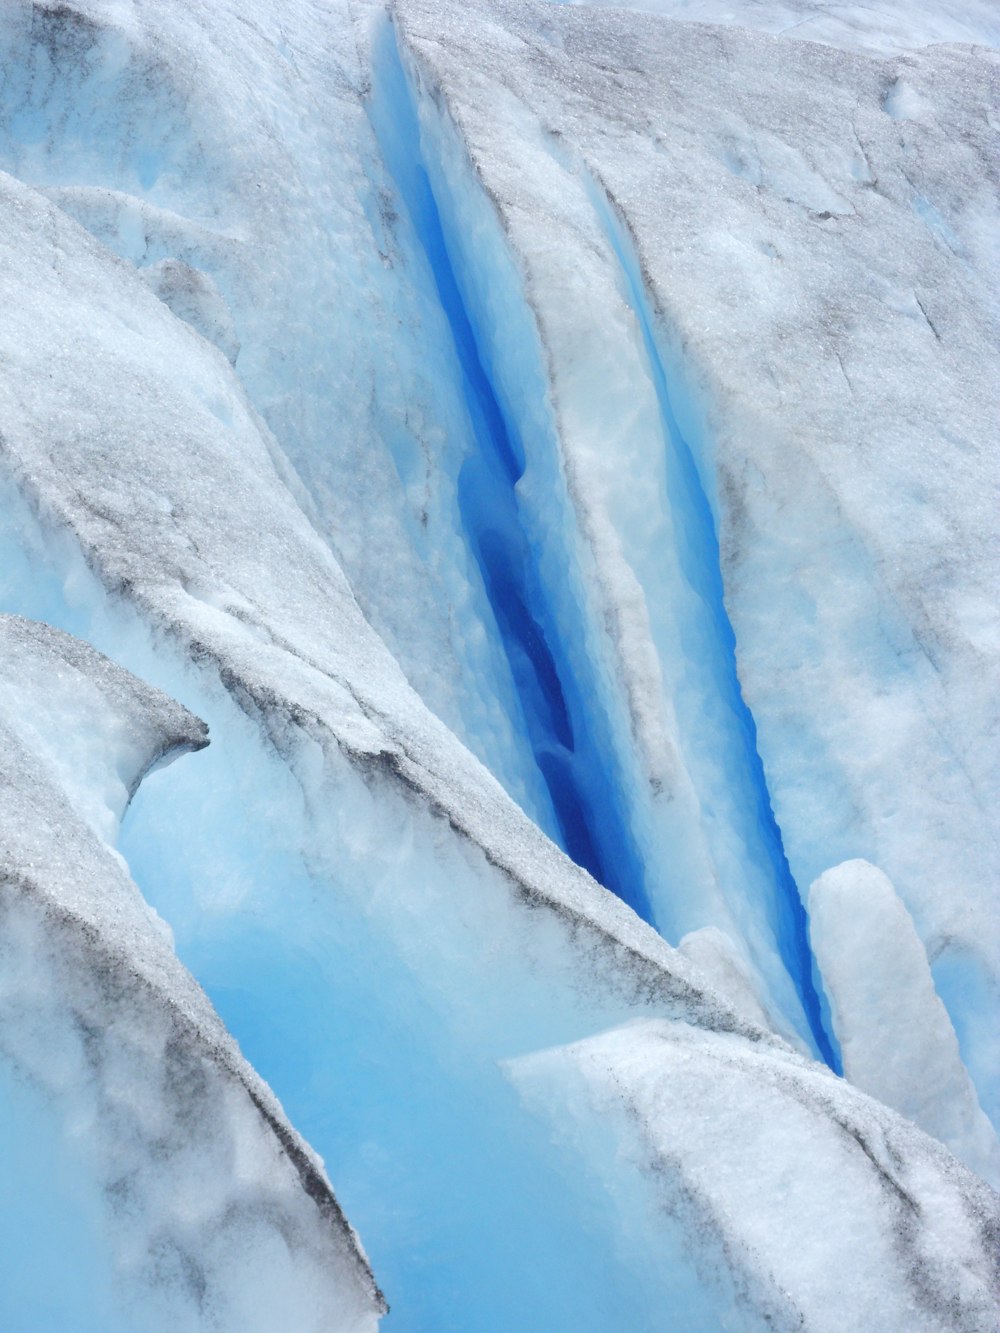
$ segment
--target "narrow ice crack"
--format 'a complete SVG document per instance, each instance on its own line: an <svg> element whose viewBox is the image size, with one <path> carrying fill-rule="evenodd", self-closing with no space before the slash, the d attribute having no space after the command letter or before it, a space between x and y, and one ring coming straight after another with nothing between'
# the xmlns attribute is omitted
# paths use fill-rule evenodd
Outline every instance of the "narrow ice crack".
<svg viewBox="0 0 1000 1333"><path fill-rule="evenodd" d="M726 608L718 537L715 520L690 442L685 437L676 416L668 372L659 348L656 315L648 295L648 278L630 237L621 207L605 183L581 166L590 178L592 201L610 247L620 267L623 286L638 322L661 415L663 436L668 453L669 496L681 542L680 557L685 576L704 604L713 628L715 661L700 666L712 679L738 723L742 741L741 754L728 758L742 767L742 774L732 774L732 789L742 788L748 808L744 813L747 824L755 826L770 863L772 902L769 907L779 952L797 991L819 1052L830 1066L839 1072L839 1057L824 1020L821 999L815 979L817 972L808 938L806 914L786 856L758 746L756 722L744 698L738 674L735 633Z"/></svg>
<svg viewBox="0 0 1000 1333"><path fill-rule="evenodd" d="M450 330L476 446L461 468L458 483L459 506L468 545L479 569L522 712L514 724L525 734L548 793L564 851L647 920L651 918L641 861L632 840L614 761L592 737L596 692L589 684L589 664L576 661L566 649L535 550L522 519L516 486L524 471L524 448L517 427L504 410L477 341L475 312L467 307L452 259L442 216L424 160L416 108L391 24L382 37L369 112L387 164L401 196L434 279L436 293Z"/></svg>

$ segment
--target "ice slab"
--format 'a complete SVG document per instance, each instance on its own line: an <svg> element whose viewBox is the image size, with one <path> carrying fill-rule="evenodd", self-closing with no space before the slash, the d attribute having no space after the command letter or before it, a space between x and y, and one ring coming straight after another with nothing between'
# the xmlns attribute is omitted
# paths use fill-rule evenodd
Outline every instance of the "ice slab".
<svg viewBox="0 0 1000 1333"><path fill-rule="evenodd" d="M78 640L48 626L5 615L0 618L0 817L4 890L0 907L0 1074L12 1152L25 1152L48 1173L66 1171L66 1196L55 1201L80 1227L60 1239L58 1217L34 1212L16 1193L4 1194L2 1223L7 1257L18 1256L19 1272L0 1298L6 1328L38 1327L47 1312L80 1330L236 1328L272 1330L286 1320L301 1329L374 1330L384 1305L359 1242L343 1216L318 1159L290 1126L272 1092L245 1062L203 993L174 955L170 930L145 902L106 837L144 774L157 765L207 744L205 725L179 705ZM53 1266L48 1253L56 1240L65 1249L65 1265ZM110 794L100 818L94 803Z"/></svg>
<svg viewBox="0 0 1000 1333"><path fill-rule="evenodd" d="M818 1065L670 1023L642 1021L567 1047L511 1061L507 1071L531 1105L557 1123L573 1125L576 1151L604 1166L608 1205L632 1218L631 1238L650 1263L667 1262L682 1227L704 1281L725 1291L729 1302L723 1328L805 1328L830 1333L866 1328L899 1330L991 1330L995 1325L997 1195L934 1141L874 1100L868 1099ZM683 1308L674 1315L684 1329L718 1328Z"/></svg>

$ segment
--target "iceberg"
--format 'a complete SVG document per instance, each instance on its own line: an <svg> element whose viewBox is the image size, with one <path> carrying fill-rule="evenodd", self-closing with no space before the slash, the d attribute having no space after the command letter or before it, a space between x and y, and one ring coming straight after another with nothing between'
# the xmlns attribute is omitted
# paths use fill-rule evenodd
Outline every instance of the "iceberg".
<svg viewBox="0 0 1000 1333"><path fill-rule="evenodd" d="M453 1330L993 1329L997 1316L1000 928L996 909L997 659L995 511L997 128L989 13L858 8L775 4L653 14L524 0L337 0L329 4L33 2L0 13L0 736L3 747L0 1087L10 1150L0 1224L17 1275L0 1297L8 1329Z"/></svg>

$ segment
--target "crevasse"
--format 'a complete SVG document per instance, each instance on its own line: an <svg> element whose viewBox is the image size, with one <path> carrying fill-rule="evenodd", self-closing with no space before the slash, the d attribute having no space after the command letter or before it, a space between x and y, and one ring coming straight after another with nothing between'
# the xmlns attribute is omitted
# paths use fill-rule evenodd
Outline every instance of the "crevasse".
<svg viewBox="0 0 1000 1333"><path fill-rule="evenodd" d="M525 727L555 813L560 840L568 854L649 921L652 914L643 881L642 864L629 827L626 802L612 749L604 742L598 690L591 677L592 665L569 652L551 605L551 593L539 571L538 556L520 516L517 487L525 467L524 445L485 368L470 315L457 280L437 203L424 165L417 116L391 24L385 23L378 36L370 113L383 155L418 236L452 334L475 445L459 476L459 503L467 541L478 565L517 690Z"/></svg>
<svg viewBox="0 0 1000 1333"><path fill-rule="evenodd" d="M491 338L491 311L481 307L484 292L466 293L455 274L478 261L477 241L463 235L461 218L445 221L431 182L442 164L425 164L416 99L430 96L403 67L393 27L385 24L380 37L372 115L384 155L422 242L455 342L478 447L463 469L459 491L467 541L478 562L515 679L537 764L546 778L567 852L659 928L647 889L645 857L658 855L657 877L669 881L673 873L671 846L638 845L633 832L635 794L625 779L585 632L573 620L581 615L565 589L554 587L536 544L519 510L517 486L527 464L554 443L519 435L532 421L502 406L504 391L490 379L491 356L476 339ZM685 632L686 676L697 683L677 705L685 761L706 812L704 831L731 891L761 899L747 909L761 914L798 997L815 1049L834 1069L840 1069L808 943L804 909L788 865L757 748L755 722L743 699L736 670L735 639L725 608L715 520L689 443L677 424L668 383L641 275L608 201L595 183L590 199L621 271L621 286L641 330L649 377L659 411L675 549L670 556L688 593L674 613ZM745 871L733 866L733 848L741 849ZM571 504L551 494L552 509ZM458 238L461 264L449 251ZM533 391L546 392L540 378Z"/></svg>
<svg viewBox="0 0 1000 1333"><path fill-rule="evenodd" d="M806 913L784 849L758 747L755 719L743 696L737 669L736 637L726 609L716 522L692 446L680 425L673 403L679 386L671 386L657 336L657 324L634 249L608 195L596 181L591 181L590 197L621 270L623 286L640 327L660 413L667 465L667 485L678 536L677 549L681 572L701 604L701 637L705 647L698 665L719 700L728 722L712 739L720 751L717 761L725 765L731 807L727 814L745 843L748 855L765 866L772 899L765 907L782 959L795 984L814 1039L823 1058L838 1074L842 1067L808 936Z"/></svg>
<svg viewBox="0 0 1000 1333"><path fill-rule="evenodd" d="M482 869L421 824L388 786L372 791L347 760L322 762L307 736L292 736L278 755L220 685L176 656L103 592L75 554L12 496L3 507L0 537L6 608L68 629L183 701L210 725L209 749L145 779L124 818L119 846L146 900L172 928L179 957L200 982L247 1058L277 1093L291 1121L322 1156L343 1208L362 1236L391 1308L382 1326L404 1333L433 1329L504 1333L514 1328L626 1327L654 1333L659 1310L672 1308L692 1331L717 1328L727 1294L705 1289L686 1254L679 1224L671 1261L656 1269L641 1254L624 1252L599 1182L580 1173L570 1154L554 1153L546 1127L530 1114L500 1064L538 1045L558 1044L622 1019L622 1007L559 982L560 956L551 957L551 971L507 962L503 941L488 936L508 925L489 913L478 921ZM89 1257L83 1233L63 1257L67 1275L87 1265ZM473 938L490 942L484 960L469 945ZM545 922L535 922L538 939L547 939ZM456 885L457 906L441 884Z"/></svg>

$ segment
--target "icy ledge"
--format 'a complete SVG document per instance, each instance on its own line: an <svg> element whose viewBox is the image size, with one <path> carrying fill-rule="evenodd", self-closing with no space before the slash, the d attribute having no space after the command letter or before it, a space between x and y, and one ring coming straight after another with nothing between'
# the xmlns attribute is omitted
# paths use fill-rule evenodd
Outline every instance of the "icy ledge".
<svg viewBox="0 0 1000 1333"><path fill-rule="evenodd" d="M384 1305L356 1237L340 1211L320 1163L288 1123L271 1091L246 1063L201 990L174 955L169 929L143 901L122 860L107 844L126 804L149 769L207 744L207 727L183 708L68 634L18 617L1 616L0 626L0 826L5 831L0 863L0 1101L25 1174L34 1174L26 1198L5 1188L0 1227L8 1267L2 1306L5 1327L59 1327L115 1333L131 1328L185 1330L374 1330ZM33 1193L52 1206L32 1230Z"/></svg>
<svg viewBox="0 0 1000 1333"><path fill-rule="evenodd" d="M630 1227L629 1239L651 1264L659 1263L677 1225L697 1240L697 1265L704 1281L729 1285L734 1314L714 1326L849 1333L859 1330L990 1332L996 1328L1000 1215L996 1194L917 1128L816 1065L753 1049L723 1034L697 1034L677 1023L648 1021L626 1026L579 1043L511 1062L508 1073L528 1100L560 1124L573 1126L575 1149L605 1172L610 1200ZM685 1310L674 1327L711 1328Z"/></svg>

